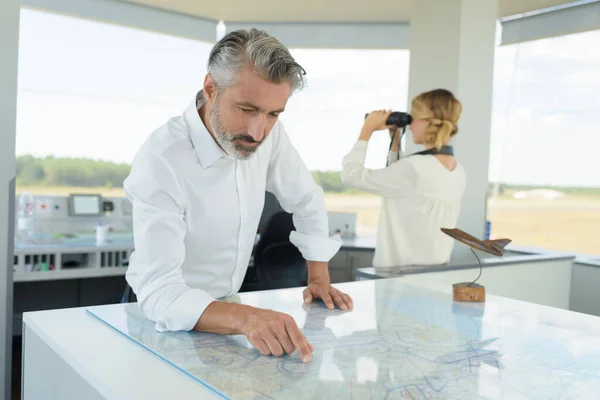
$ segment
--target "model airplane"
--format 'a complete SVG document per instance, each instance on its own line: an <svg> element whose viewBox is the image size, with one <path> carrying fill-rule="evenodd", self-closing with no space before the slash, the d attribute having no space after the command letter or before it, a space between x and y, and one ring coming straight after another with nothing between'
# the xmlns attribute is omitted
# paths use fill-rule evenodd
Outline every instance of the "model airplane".
<svg viewBox="0 0 600 400"><path fill-rule="evenodd" d="M481 262L473 250L476 249L495 256L502 256L504 253L504 249L512 240L504 238L503 239L487 240L483 241L457 228L451 229L445 228L441 228L442 232L448 235L454 239L469 246L478 260L480 271L479 276L472 282L464 282L453 284L453 300L463 302L485 302L485 287L476 283L481 276L482 272L482 267Z"/></svg>
<svg viewBox="0 0 600 400"><path fill-rule="evenodd" d="M471 235L459 229L455 229L441 228L442 231L456 240L461 242L475 249L497 256L502 256L504 253L504 248L513 240L504 238L503 239L487 240L482 241Z"/></svg>

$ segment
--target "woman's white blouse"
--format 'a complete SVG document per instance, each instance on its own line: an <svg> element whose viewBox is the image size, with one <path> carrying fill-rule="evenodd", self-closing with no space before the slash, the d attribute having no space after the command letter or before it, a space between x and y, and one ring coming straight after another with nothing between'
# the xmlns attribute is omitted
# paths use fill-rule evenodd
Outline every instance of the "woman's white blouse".
<svg viewBox="0 0 600 400"><path fill-rule="evenodd" d="M391 153L388 159L390 163L386 168L375 170L365 168L364 163L368 142L359 140L343 161L342 180L346 185L381 196L382 201L374 262L374 267L390 267L408 265L434 265L449 262L452 251L454 240L441 232L441 228L455 228L458 220L462 198L466 184L466 176L463 167L458 163L452 171L443 166L437 158L432 155L415 155L399 159L398 153Z"/></svg>

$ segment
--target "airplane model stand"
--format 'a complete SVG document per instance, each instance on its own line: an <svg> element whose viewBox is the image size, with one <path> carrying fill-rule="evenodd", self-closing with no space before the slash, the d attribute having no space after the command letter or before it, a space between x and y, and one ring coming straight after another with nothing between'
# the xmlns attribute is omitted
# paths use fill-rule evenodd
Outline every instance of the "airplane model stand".
<svg viewBox="0 0 600 400"><path fill-rule="evenodd" d="M463 302L485 302L485 287L481 285L476 283L471 283L463 282L461 283L457 283L452 285L453 289L453 300Z"/></svg>
<svg viewBox="0 0 600 400"><path fill-rule="evenodd" d="M482 266L481 261L473 249L477 249L496 256L502 256L504 253L504 247L510 243L511 239L502 239L482 241L474 237L459 229L453 229L441 228L442 232L463 243L469 246L478 261L480 269L479 276L472 282L463 282L453 284L453 300L457 302L485 302L485 286L476 283L482 274Z"/></svg>

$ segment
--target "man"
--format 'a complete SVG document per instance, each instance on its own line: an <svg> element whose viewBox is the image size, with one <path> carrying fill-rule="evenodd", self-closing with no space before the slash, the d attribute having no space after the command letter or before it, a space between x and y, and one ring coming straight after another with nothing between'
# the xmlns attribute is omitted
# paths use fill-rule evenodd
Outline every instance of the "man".
<svg viewBox="0 0 600 400"><path fill-rule="evenodd" d="M210 54L203 89L181 117L174 118L158 129L147 139L133 161L130 174L124 183L125 191L133 206L135 252L131 256L127 278L145 314L160 331L193 330L223 334L244 334L261 353L279 356L297 350L304 362L311 361L312 348L290 315L243 305L222 302L215 300L235 293L239 290L246 272L263 206L265 190L274 193L284 210L292 212L296 229L289 238L307 261L309 280L303 294L306 304L319 297L331 309L336 305L345 311L353 307L350 297L331 286L327 263L341 246L339 237L329 238L323 191L318 187L290 141L278 117L283 111L292 92L302 87L305 72L281 43L264 32L253 29L232 32L215 45Z"/></svg>

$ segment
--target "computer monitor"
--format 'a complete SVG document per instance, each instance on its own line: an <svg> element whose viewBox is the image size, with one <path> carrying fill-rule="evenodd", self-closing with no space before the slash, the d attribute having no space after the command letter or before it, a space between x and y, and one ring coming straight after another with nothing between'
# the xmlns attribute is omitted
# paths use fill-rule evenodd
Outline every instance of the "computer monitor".
<svg viewBox="0 0 600 400"><path fill-rule="evenodd" d="M98 194L71 194L69 200L69 212L70 216L89 216L87 217L100 216L102 213L102 207L101 196Z"/></svg>

